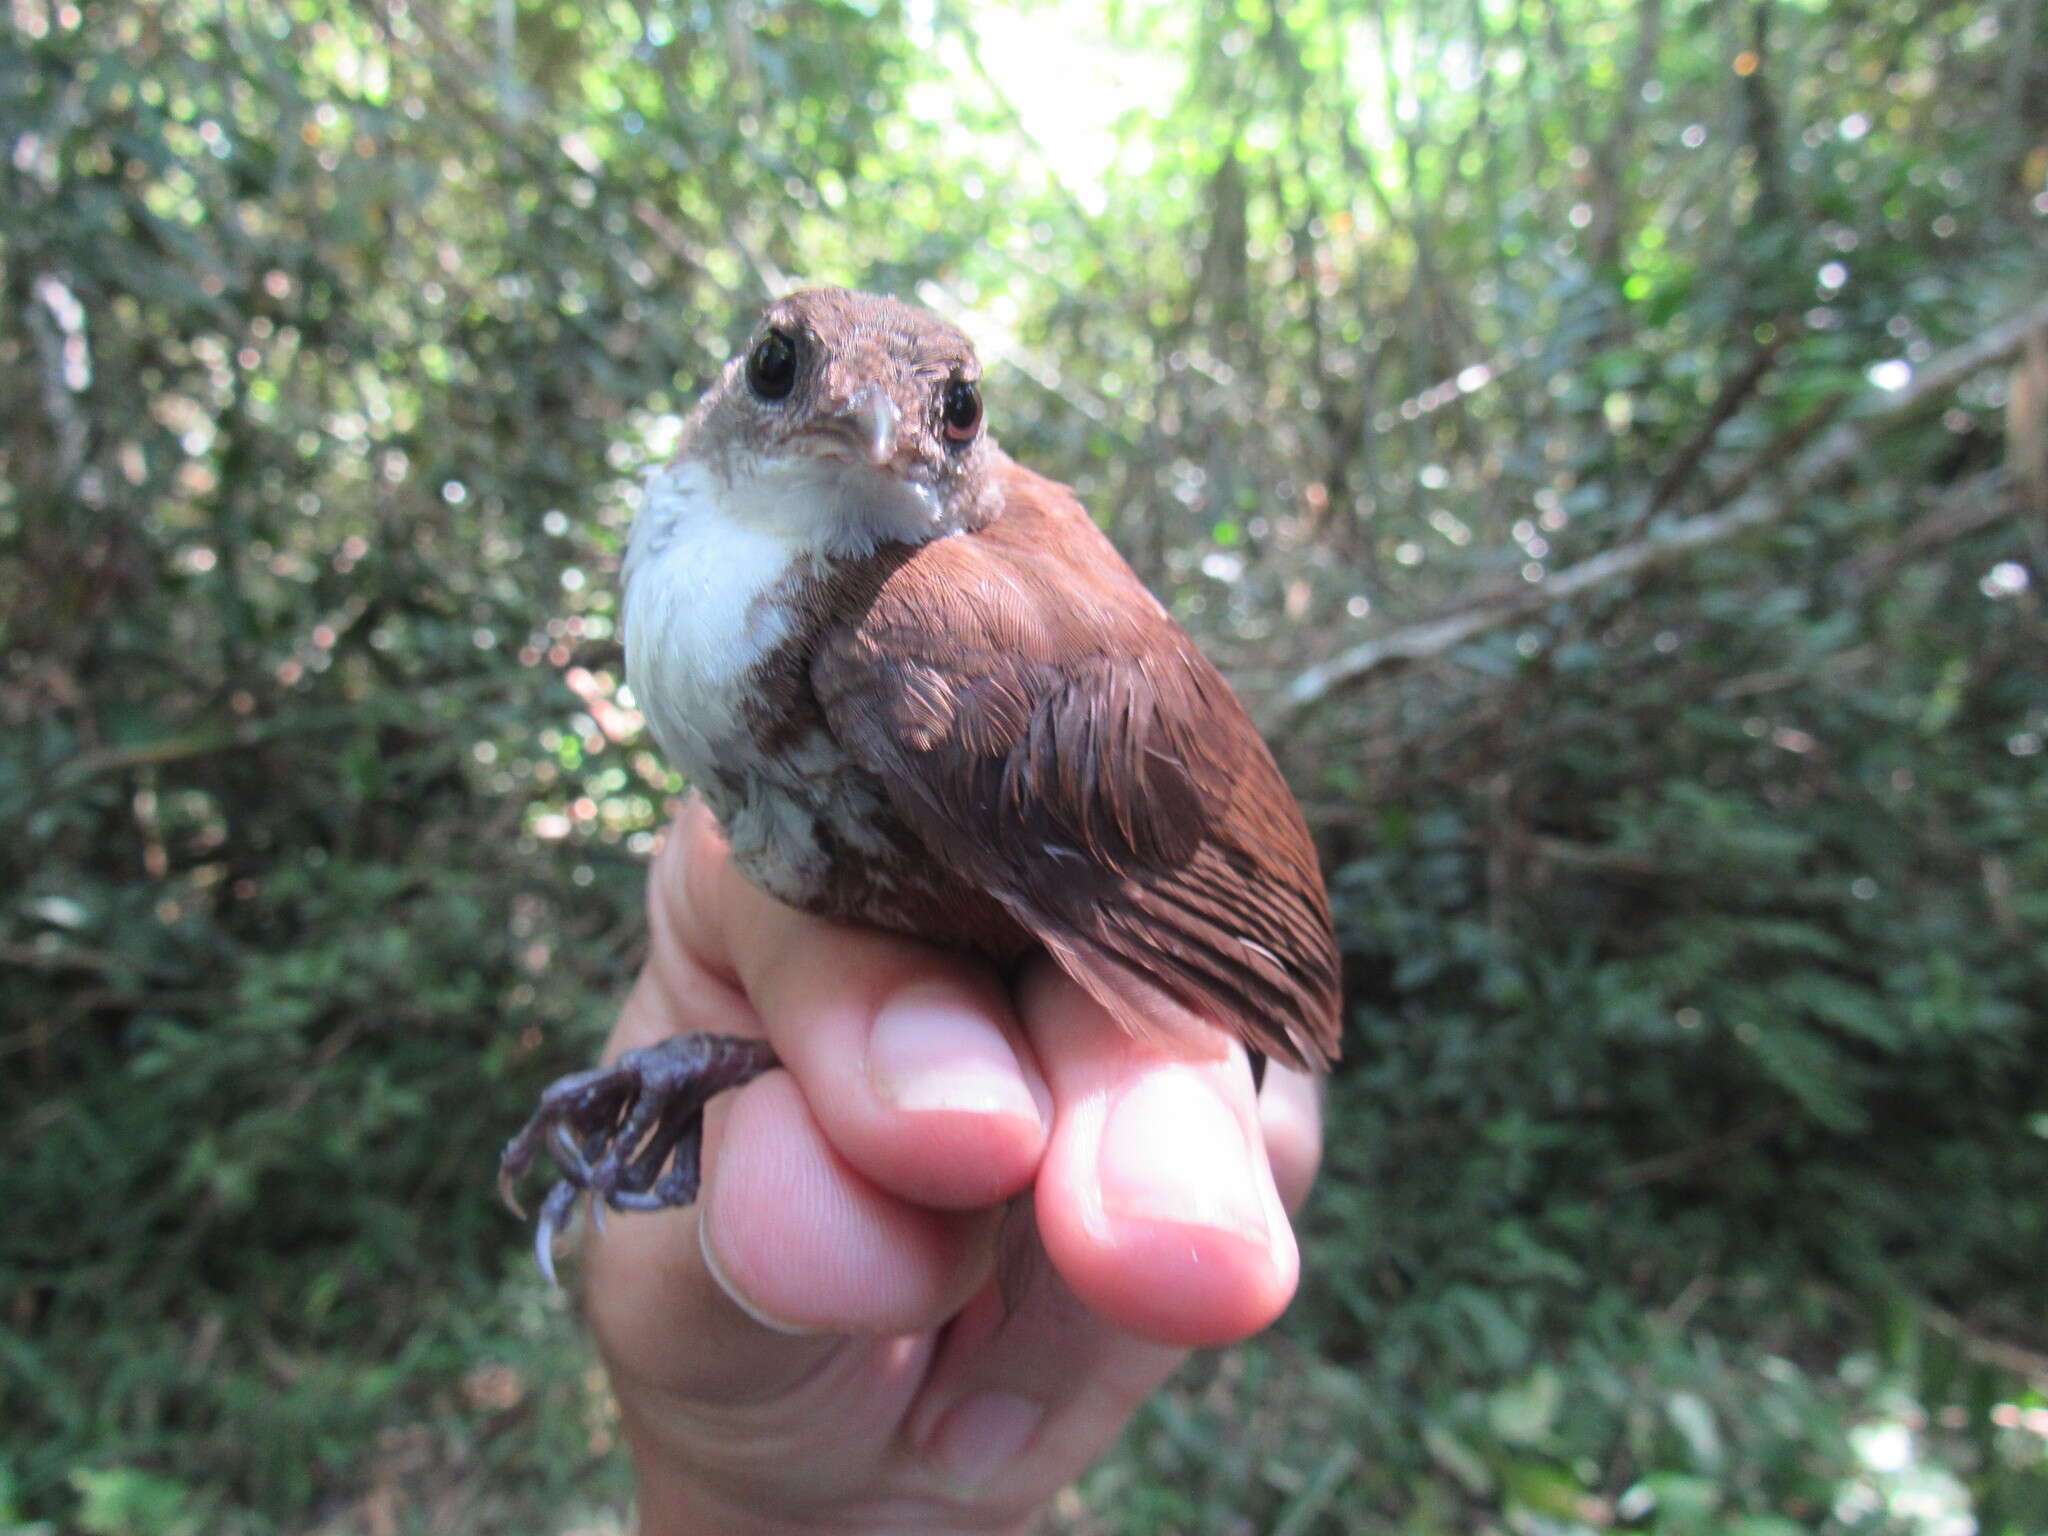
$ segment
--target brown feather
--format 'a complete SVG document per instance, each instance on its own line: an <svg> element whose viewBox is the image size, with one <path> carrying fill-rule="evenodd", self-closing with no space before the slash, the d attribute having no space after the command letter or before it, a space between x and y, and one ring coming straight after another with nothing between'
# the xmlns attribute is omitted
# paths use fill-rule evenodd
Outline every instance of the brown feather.
<svg viewBox="0 0 2048 1536"><path fill-rule="evenodd" d="M1236 696L1148 592L1066 489L998 457L1001 511L979 530L854 562L814 611L844 616L819 626L808 675L828 730L855 765L869 773L940 874L993 901L1127 1028L1176 1036L1219 1024L1258 1050L1303 1067L1337 1056L1338 957L1313 847L1293 798ZM887 901L866 919L916 931Z"/></svg>

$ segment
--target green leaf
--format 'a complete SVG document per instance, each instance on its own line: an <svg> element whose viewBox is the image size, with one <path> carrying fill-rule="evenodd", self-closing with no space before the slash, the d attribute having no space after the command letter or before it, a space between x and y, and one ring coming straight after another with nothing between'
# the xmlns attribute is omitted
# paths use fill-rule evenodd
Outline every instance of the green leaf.
<svg viewBox="0 0 2048 1536"><path fill-rule="evenodd" d="M1708 1471L1718 1470L1723 1460L1723 1443L1715 1415L1704 1399L1695 1393L1680 1390L1669 1395L1664 1403L1667 1417L1686 1445L1694 1464Z"/></svg>
<svg viewBox="0 0 2048 1536"><path fill-rule="evenodd" d="M197 1517L189 1512L189 1492L181 1482L128 1468L80 1469L73 1471L70 1481L81 1497L77 1518L80 1528L91 1536L189 1536L198 1530Z"/></svg>
<svg viewBox="0 0 2048 1536"><path fill-rule="evenodd" d="M1422 1430L1422 1442L1432 1460L1452 1477L1473 1497L1489 1496L1495 1485L1494 1475L1481 1457L1439 1421L1425 1421Z"/></svg>
<svg viewBox="0 0 2048 1536"><path fill-rule="evenodd" d="M1555 1370L1546 1366L1538 1369L1518 1383L1495 1392L1488 1399L1488 1420L1496 1435L1508 1443L1527 1446L1540 1444L1549 1437L1562 1399L1562 1380Z"/></svg>

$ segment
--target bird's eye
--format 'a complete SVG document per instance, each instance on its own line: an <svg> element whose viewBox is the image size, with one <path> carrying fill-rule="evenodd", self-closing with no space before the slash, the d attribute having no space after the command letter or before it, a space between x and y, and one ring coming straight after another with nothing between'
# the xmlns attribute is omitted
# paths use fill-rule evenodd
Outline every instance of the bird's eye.
<svg viewBox="0 0 2048 1536"><path fill-rule="evenodd" d="M963 443L973 438L982 418L982 404L977 386L972 381L956 378L947 383L942 400L942 418L946 437L955 443Z"/></svg>
<svg viewBox="0 0 2048 1536"><path fill-rule="evenodd" d="M755 395L766 402L780 401L789 395L796 381L798 358L795 340L780 329L770 329L749 353L746 368L747 383Z"/></svg>

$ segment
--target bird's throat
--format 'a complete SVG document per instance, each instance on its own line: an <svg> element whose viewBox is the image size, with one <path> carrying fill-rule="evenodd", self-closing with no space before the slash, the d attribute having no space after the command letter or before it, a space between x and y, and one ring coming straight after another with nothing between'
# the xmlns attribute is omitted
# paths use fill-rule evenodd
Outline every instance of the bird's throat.
<svg viewBox="0 0 2048 1536"><path fill-rule="evenodd" d="M798 453L774 457L734 454L708 465L710 490L725 521L782 539L797 553L833 558L860 557L887 543L918 544L950 531L942 502L932 487L848 458L818 454Z"/></svg>

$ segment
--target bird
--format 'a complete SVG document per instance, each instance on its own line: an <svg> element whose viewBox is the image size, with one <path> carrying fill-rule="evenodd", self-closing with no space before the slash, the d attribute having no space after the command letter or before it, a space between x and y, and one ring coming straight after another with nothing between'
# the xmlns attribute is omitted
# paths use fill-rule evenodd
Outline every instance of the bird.
<svg viewBox="0 0 2048 1536"><path fill-rule="evenodd" d="M686 421L675 455L647 476L622 565L626 680L657 744L710 805L744 877L801 911L909 935L1011 967L1043 953L1126 1030L1184 1055L1213 1054L1234 1037L1254 1055L1315 1071L1339 1056L1339 956L1316 852L1298 805L1242 703L1068 489L1009 458L988 429L978 354L964 333L925 307L843 288L810 288L775 301ZM595 1214L688 1205L697 1195L702 1111L707 1100L778 1065L762 1041L698 1033L680 1036L554 1083L500 1160L504 1195L546 1149L560 1173L536 1222L536 1253L551 1279L554 1237L587 1191Z"/></svg>

